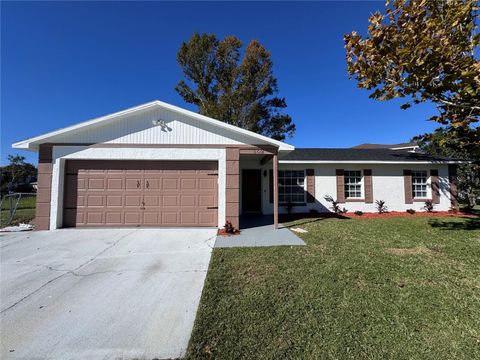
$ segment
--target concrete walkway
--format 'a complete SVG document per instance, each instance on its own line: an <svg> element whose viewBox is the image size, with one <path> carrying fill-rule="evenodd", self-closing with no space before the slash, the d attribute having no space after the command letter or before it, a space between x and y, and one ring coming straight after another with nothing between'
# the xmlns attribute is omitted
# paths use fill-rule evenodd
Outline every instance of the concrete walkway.
<svg viewBox="0 0 480 360"><path fill-rule="evenodd" d="M216 229L118 229L102 230L84 229L2 234L0 239L1 253L1 348L0 359L131 359L176 358L184 355L188 344L208 267L216 233Z"/></svg>
<svg viewBox="0 0 480 360"><path fill-rule="evenodd" d="M242 229L240 235L230 236L218 236L215 243L215 248L244 247L286 246L292 246L305 245L305 242L287 228L281 224L279 225L279 229L275 230L269 217L265 216L260 217L243 218L241 222Z"/></svg>

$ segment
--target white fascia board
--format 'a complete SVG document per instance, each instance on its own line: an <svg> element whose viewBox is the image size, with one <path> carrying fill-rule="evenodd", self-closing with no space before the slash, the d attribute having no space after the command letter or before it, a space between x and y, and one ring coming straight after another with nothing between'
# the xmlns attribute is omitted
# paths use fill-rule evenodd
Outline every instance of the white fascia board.
<svg viewBox="0 0 480 360"><path fill-rule="evenodd" d="M318 160L307 161L299 160L279 160L279 163L290 164L462 164L471 163L468 161L336 161L326 160L328 161Z"/></svg>
<svg viewBox="0 0 480 360"><path fill-rule="evenodd" d="M54 136L73 131L102 122L115 119L115 118L139 111L143 111L155 106L159 106L185 115L215 126L224 128L237 133L249 136L267 143L278 147L280 151L289 151L294 150L294 146L290 145L289 144L260 135L248 130L242 129L236 126L228 124L182 108L156 100L151 102L134 107L118 112L97 118L92 119L81 123L57 130L12 144L12 148L18 149L35 150L34 145L32 148L32 143L37 143Z"/></svg>

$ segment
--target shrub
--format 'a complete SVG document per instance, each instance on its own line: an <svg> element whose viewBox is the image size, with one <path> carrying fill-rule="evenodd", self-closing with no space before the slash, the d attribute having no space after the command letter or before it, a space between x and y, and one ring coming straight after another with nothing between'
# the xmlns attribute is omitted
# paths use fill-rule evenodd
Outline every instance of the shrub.
<svg viewBox="0 0 480 360"><path fill-rule="evenodd" d="M359 216L363 216L361 215L365 214L361 211L358 210L354 212L355 214L355 215Z"/></svg>
<svg viewBox="0 0 480 360"><path fill-rule="evenodd" d="M341 209L338 201L333 199L333 197L329 195L325 195L324 198L326 201L332 204L331 208L334 212L336 214L346 213L347 211L347 209L345 208Z"/></svg>
<svg viewBox="0 0 480 360"><path fill-rule="evenodd" d="M410 208L411 209L407 209L406 212L412 215L416 213L416 211L415 210Z"/></svg>
<svg viewBox="0 0 480 360"><path fill-rule="evenodd" d="M428 212L432 212L434 208L434 205L432 200L426 200L424 204L424 209Z"/></svg>
<svg viewBox="0 0 480 360"><path fill-rule="evenodd" d="M387 206L385 205L385 201L381 200L376 200L376 207L379 214L384 213L386 213L388 210Z"/></svg>
<svg viewBox="0 0 480 360"><path fill-rule="evenodd" d="M310 209L309 212L311 215L315 215L319 213L320 212L316 209Z"/></svg>
<svg viewBox="0 0 480 360"><path fill-rule="evenodd" d="M230 221L227 221L224 226L224 229L227 234L235 234L236 232L236 230L233 225Z"/></svg>

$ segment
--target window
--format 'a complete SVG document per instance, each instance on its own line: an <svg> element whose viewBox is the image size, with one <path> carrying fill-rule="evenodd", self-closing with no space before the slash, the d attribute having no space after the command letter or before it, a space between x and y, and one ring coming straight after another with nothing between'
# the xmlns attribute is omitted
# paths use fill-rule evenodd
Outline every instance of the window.
<svg viewBox="0 0 480 360"><path fill-rule="evenodd" d="M278 175L279 184L278 188L279 194L279 203L305 203L305 174L304 170L279 170Z"/></svg>
<svg viewBox="0 0 480 360"><path fill-rule="evenodd" d="M348 198L362 198L362 175L360 170L356 171L350 171L345 170L344 175L345 197Z"/></svg>
<svg viewBox="0 0 480 360"><path fill-rule="evenodd" d="M413 171L411 172L412 180L412 194L414 198L427 198L427 184L428 180L427 171Z"/></svg>

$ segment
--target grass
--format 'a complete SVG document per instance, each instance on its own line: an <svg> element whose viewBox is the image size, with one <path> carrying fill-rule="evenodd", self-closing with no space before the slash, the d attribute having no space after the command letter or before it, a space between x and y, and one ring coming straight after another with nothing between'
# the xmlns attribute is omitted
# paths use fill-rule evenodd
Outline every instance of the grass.
<svg viewBox="0 0 480 360"><path fill-rule="evenodd" d="M28 197L23 197L20 201L17 207L17 210L11 223L11 225L25 222L29 222L35 218L36 196L30 196ZM10 217L10 201L7 199L2 202L2 207L0 213L0 227L6 226L8 221ZM14 207L17 199L12 199L13 207Z"/></svg>
<svg viewBox="0 0 480 360"><path fill-rule="evenodd" d="M301 247L215 249L212 258L187 355L188 359L218 358L223 359L451 359L469 359L480 358L480 219L411 217L384 219L304 219L292 223L309 231L302 235L308 246Z"/></svg>

